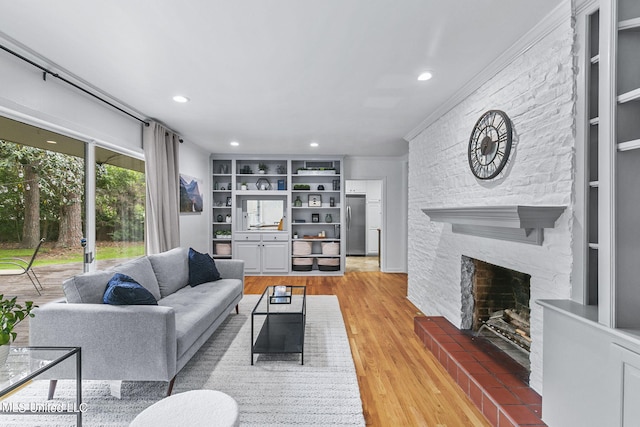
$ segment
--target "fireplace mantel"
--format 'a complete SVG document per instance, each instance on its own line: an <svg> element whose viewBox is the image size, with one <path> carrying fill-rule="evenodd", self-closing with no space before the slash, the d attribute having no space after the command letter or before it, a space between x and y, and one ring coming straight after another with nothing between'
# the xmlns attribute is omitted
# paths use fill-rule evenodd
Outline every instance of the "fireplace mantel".
<svg viewBox="0 0 640 427"><path fill-rule="evenodd" d="M453 232L483 237L526 243L541 245L543 241L543 228L554 228L555 222L564 211L567 206L531 206L511 205L506 206L453 207L449 208L430 208L422 209L425 214L429 216L432 221L451 223Z"/></svg>

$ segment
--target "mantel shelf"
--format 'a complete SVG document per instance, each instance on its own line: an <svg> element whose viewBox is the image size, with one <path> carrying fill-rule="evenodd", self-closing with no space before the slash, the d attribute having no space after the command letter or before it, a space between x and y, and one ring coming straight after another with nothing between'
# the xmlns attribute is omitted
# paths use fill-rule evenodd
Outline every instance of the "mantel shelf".
<svg viewBox="0 0 640 427"><path fill-rule="evenodd" d="M432 221L451 223L453 232L491 238L541 245L543 241L543 228L554 228L555 222L564 211L567 206L527 206L513 205L511 206L463 207L445 208L434 208L422 209L425 214L429 216Z"/></svg>

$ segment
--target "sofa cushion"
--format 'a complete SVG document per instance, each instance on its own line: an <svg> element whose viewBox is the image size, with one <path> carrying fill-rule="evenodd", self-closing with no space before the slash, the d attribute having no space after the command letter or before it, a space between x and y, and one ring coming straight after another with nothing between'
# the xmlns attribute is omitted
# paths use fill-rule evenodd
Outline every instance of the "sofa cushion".
<svg viewBox="0 0 640 427"><path fill-rule="evenodd" d="M182 288L188 284L189 275L188 264L188 249L181 247L157 254L149 255L148 258L151 263L159 285L161 298L164 298Z"/></svg>
<svg viewBox="0 0 640 427"><path fill-rule="evenodd" d="M108 284L103 297L104 304L119 305L157 305L157 301L150 291L145 288L131 277L125 274L119 273L115 273L112 277Z"/></svg>
<svg viewBox="0 0 640 427"><path fill-rule="evenodd" d="M172 307L175 312L177 348L178 359L182 356L215 321L221 315L227 316L227 312L223 310L231 304L243 291L242 281L235 279L222 279L214 282L208 282L195 287L187 286L168 296L158 301L158 305Z"/></svg>
<svg viewBox="0 0 640 427"><path fill-rule="evenodd" d="M124 274L132 278L150 292L156 300L160 300L161 296L158 281L148 257L144 256L116 266L109 269L113 272L116 272Z"/></svg>
<svg viewBox="0 0 640 427"><path fill-rule="evenodd" d="M68 303L86 303L101 304L105 290L110 279L113 275L113 271L96 271L77 275L68 279L63 282L63 290Z"/></svg>
<svg viewBox="0 0 640 427"><path fill-rule="evenodd" d="M208 253L204 254L196 251L191 247L189 250L189 259L188 263L189 271L189 285L193 287L208 282L216 281L220 279L220 275L216 267L215 262Z"/></svg>

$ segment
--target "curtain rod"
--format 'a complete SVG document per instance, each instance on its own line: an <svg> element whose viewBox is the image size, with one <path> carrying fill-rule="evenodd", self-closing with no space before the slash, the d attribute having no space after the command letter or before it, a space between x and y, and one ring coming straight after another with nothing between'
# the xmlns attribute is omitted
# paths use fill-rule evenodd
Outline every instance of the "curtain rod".
<svg viewBox="0 0 640 427"><path fill-rule="evenodd" d="M56 73L50 71L33 61L8 48L1 44L0 43L0 48L5 51L43 71L43 80L46 80L47 74L59 79L68 84L85 93L114 108L149 127L149 122L134 115L112 103L65 78Z"/></svg>

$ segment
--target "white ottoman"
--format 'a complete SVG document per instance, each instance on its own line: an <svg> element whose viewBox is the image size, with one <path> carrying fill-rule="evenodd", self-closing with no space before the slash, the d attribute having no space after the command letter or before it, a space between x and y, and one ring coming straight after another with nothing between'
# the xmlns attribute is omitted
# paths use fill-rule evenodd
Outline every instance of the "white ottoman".
<svg viewBox="0 0 640 427"><path fill-rule="evenodd" d="M209 426L230 427L239 425L238 406L235 400L226 394L219 391L209 390L194 390L169 396L153 404L137 415L129 427L179 426L181 425L199 427Z"/></svg>

